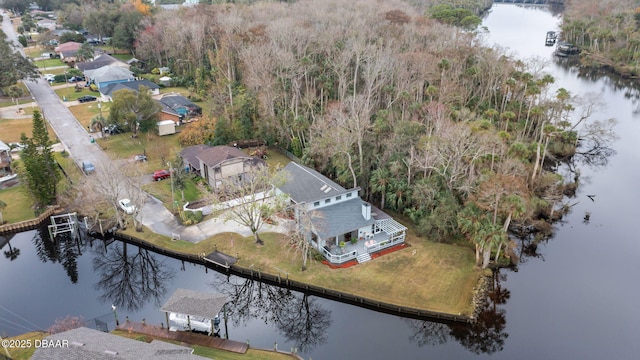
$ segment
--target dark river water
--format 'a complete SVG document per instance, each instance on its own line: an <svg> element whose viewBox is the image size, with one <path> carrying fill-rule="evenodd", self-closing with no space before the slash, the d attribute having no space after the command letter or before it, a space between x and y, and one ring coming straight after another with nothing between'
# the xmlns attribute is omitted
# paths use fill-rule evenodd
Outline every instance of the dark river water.
<svg viewBox="0 0 640 360"><path fill-rule="evenodd" d="M0 258L0 336L13 335L36 329L45 329L57 319L69 315L81 315L91 323L106 323L111 330L116 322L110 305L117 304L118 317L158 324L165 318L158 309L176 288L227 293L234 301L228 325L229 337L258 347L288 349L296 345L305 359L543 359L636 359L640 357L640 281L640 244L636 229L639 176L638 165L640 130L638 92L611 78L590 74L580 77L577 70L554 60L551 47L544 47L545 32L558 29L560 18L543 8L496 4L485 19L487 44L499 44L524 60L535 57L556 80L556 85L584 98L597 99L604 105L591 116L593 120L616 119L618 124L613 129L619 138L602 149L604 155L597 158L578 157L573 165L581 170L580 187L575 197L564 201L572 205L570 213L557 225L554 237L530 249L517 271L505 270L495 276L496 292L475 326L452 326L391 316L352 306L226 276L188 264L116 242L107 246L100 241L78 243L72 239L59 239L56 247L37 231L16 234L9 244L18 255L12 260L9 245L3 246ZM569 174L569 167L562 167L563 173Z"/></svg>

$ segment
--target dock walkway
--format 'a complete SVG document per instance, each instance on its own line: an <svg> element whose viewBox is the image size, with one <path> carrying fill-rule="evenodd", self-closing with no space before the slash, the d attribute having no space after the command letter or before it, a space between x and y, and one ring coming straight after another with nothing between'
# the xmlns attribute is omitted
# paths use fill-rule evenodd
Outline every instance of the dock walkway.
<svg viewBox="0 0 640 360"><path fill-rule="evenodd" d="M169 331L168 329L132 321L128 320L116 327L120 330L128 331L151 336L155 338L183 342L185 346L194 345L199 345L222 350L243 354L249 349L246 343L210 336L184 331Z"/></svg>

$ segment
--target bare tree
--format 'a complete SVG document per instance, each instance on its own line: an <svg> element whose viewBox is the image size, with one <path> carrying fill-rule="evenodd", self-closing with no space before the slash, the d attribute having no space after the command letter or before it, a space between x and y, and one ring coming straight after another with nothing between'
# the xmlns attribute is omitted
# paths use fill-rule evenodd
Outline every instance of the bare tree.
<svg viewBox="0 0 640 360"><path fill-rule="evenodd" d="M256 165L247 172L239 176L226 179L222 184L223 192L232 202L231 206L225 211L225 221L233 221L241 225L249 228L257 244L264 244L258 234L264 223L270 219L283 205L283 196L276 194L275 187L284 182L285 174L280 171L269 172L266 166Z"/></svg>

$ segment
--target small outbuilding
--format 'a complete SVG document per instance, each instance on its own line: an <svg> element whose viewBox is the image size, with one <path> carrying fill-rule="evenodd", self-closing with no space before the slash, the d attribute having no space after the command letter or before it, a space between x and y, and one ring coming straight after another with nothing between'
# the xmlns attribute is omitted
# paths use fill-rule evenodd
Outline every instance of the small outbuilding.
<svg viewBox="0 0 640 360"><path fill-rule="evenodd" d="M168 76L164 76L158 79L158 80L161 85L166 86L170 86L172 78Z"/></svg>
<svg viewBox="0 0 640 360"><path fill-rule="evenodd" d="M158 130L158 135L161 136L175 134L176 132L176 125L174 121L170 120L165 120L157 122Z"/></svg>

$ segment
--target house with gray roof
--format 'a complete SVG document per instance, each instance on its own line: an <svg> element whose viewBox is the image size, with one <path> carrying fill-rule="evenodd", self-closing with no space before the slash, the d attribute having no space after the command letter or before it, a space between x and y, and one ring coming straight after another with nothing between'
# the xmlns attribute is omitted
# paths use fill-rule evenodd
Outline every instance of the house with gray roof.
<svg viewBox="0 0 640 360"><path fill-rule="evenodd" d="M207 359L200 356L194 355L192 348L156 340L148 343L83 327L78 328L48 336L43 341L57 346L38 347L30 359L37 360L84 360L91 359L96 360L119 359L142 360L150 359L167 360L188 360Z"/></svg>
<svg viewBox="0 0 640 360"><path fill-rule="evenodd" d="M288 197L298 223L303 221L302 217L307 216L311 223L308 236L309 241L330 263L339 264L357 259L360 263L371 259L370 254L391 247L397 246L404 243L406 228L388 215L361 199L358 194L360 188L346 189L315 170L291 161L283 169L286 175L286 180L284 184L278 186L278 191Z"/></svg>
<svg viewBox="0 0 640 360"><path fill-rule="evenodd" d="M93 70L87 70L84 72L89 82L95 83L99 90L100 89L105 86L115 83L119 83L136 80L134 74L127 69L117 66L109 65Z"/></svg>
<svg viewBox="0 0 640 360"><path fill-rule="evenodd" d="M99 91L102 97L103 101L112 101L114 93L119 90L125 89L134 91L139 92L141 86L145 87L149 90L151 95L158 95L160 87L156 84L146 79L141 80L135 80L119 82L108 84L100 87Z"/></svg>
<svg viewBox="0 0 640 360"><path fill-rule="evenodd" d="M130 65L107 54L101 54L95 57L92 61L88 62L76 63L75 67L81 71L84 72L88 70L94 70L106 66L116 66L128 69L130 68Z"/></svg>
<svg viewBox="0 0 640 360"><path fill-rule="evenodd" d="M184 118L191 118L196 117L202 115L202 108L195 104L185 97L179 94L173 93L164 94L159 100L162 104L172 109L176 113L180 115Z"/></svg>
<svg viewBox="0 0 640 360"><path fill-rule="evenodd" d="M219 191L224 188L224 183L228 181L243 181L246 174L257 167L262 167L266 165L263 159L250 156L241 150L237 148L229 146L221 146L196 145L185 148L181 152L181 156L186 167L197 173L204 178L214 191Z"/></svg>

